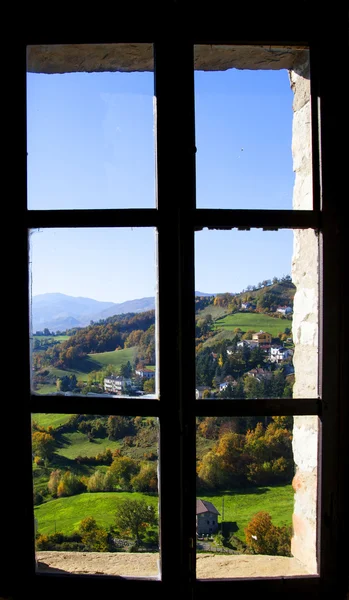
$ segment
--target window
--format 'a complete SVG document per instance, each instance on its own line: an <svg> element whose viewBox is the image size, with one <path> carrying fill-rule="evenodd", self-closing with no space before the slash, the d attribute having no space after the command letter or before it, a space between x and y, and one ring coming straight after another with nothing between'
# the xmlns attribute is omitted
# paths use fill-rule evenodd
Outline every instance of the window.
<svg viewBox="0 0 349 600"><path fill-rule="evenodd" d="M184 39L175 49L169 42L155 45L155 84L157 127L157 208L70 210L23 210L21 279L28 283L22 263L27 262L26 230L41 227L157 227L158 233L159 362L159 402L129 398L118 401L115 412L121 415L135 414L160 418L161 581L123 581L101 576L65 578L56 573L45 576L35 575L33 535L30 439L30 414L35 412L111 414L110 401L93 398L51 397L48 410L48 398L30 395L29 351L23 361L23 376L19 386L22 397L26 399L22 413L18 414L23 442L24 493L25 512L21 542L23 557L23 578L39 595L50 594L53 588L68 598L82 592L85 597L112 593L116 590L132 594L145 593L159 598L175 586L186 593L193 588L200 597L211 597L216 586L232 591L278 590L317 591L322 584L341 590L345 584L343 567L345 555L341 555L337 543L345 505L344 489L345 459L337 466L344 448L344 397L341 385L344 339L340 335L343 301L339 278L344 277L343 258L344 248L340 214L332 210L340 184L334 177L337 171L331 143L334 139L330 124L335 104L326 81L326 74L319 71L321 53L317 45L309 49L314 60L312 112L313 120L312 138L314 157L314 206L308 210L224 210L195 208L195 166L193 45ZM309 229L320 234L322 259L321 299L320 380L319 397L298 399L296 411L293 400L285 399L269 402L259 399L251 400L249 414L276 415L312 415L322 420L322 441L319 519L320 576L288 579L207 582L195 580L195 416L245 414L246 407L239 402L195 399L194 306L194 232L204 227L229 228ZM27 288L22 294L22 326L29 332ZM317 127L321 116L321 172L319 168ZM319 110L315 99L321 81L321 105ZM177 511L173 511L174 489L179 496ZM15 579L8 581L9 590L16 586ZM9 535L11 549L18 546ZM174 332L174 338L168 335L169 328Z"/></svg>

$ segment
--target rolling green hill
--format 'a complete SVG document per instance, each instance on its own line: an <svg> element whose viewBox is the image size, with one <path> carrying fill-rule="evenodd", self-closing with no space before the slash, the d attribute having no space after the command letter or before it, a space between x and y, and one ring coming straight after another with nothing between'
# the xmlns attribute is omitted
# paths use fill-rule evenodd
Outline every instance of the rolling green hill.
<svg viewBox="0 0 349 600"><path fill-rule="evenodd" d="M106 352L95 354L89 354L88 356L89 360L96 364L95 371L108 365L112 365L118 369L120 369L121 365L125 364L129 361L132 363L134 359L137 352L137 346L110 352Z"/></svg>
<svg viewBox="0 0 349 600"><path fill-rule="evenodd" d="M97 525L107 528L114 523L115 514L117 510L118 503L122 500L127 499L145 499L148 504L157 507L158 505L158 497L151 495L132 492L99 492L97 493L85 493L74 496L52 500L35 508L35 516L38 522L38 531L42 534L51 534L56 532L60 532L68 535L78 528L79 522L84 518L90 516L96 519Z"/></svg>
<svg viewBox="0 0 349 600"><path fill-rule="evenodd" d="M235 328L239 328L245 332L252 329L257 332L261 330L268 332L274 337L277 337L279 332L283 332L286 327L292 328L292 321L287 319L282 319L270 317L266 315L255 313L242 312L229 315L215 321L212 326L213 330L233 331Z"/></svg>
<svg viewBox="0 0 349 600"><path fill-rule="evenodd" d="M85 493L70 497L53 500L39 506L35 507L35 515L38 521L38 531L43 534L51 534L55 531L70 534L77 529L80 521L87 516L93 516L99 525L106 528L113 524L118 504L122 499L145 499L149 505L158 506L158 497L146 494L126 492L100 492L96 493ZM213 494L200 495L201 499L211 501L220 513L219 522L222 522L222 504L224 499L224 522L232 525L236 535L239 539L244 540L244 529L255 514L260 511L267 511L271 516L274 524L278 526L291 525L294 500L294 493L291 485L258 488Z"/></svg>
<svg viewBox="0 0 349 600"><path fill-rule="evenodd" d="M40 394L47 394L57 392L57 389L55 385L55 380L64 376L65 375L75 375L78 382L87 382L89 373L93 371L98 371L109 365L115 366L115 371L118 373L122 364L126 364L128 361L133 362L137 352L137 346L133 347L109 352L89 354L86 358L79 361L79 369L59 369L55 367L46 367L45 370L49 372L47 378L51 382L44 384L39 384L36 391Z"/></svg>
<svg viewBox="0 0 349 600"><path fill-rule="evenodd" d="M279 526L291 526L294 503L294 492L291 484L282 486L253 488L246 490L238 490L216 494L200 495L201 499L212 502L220 513L219 522L222 522L222 503L224 499L224 522L235 523L237 528L234 533L240 540L245 541L244 530L254 515L260 511L265 511L270 514L274 525Z"/></svg>
<svg viewBox="0 0 349 600"><path fill-rule="evenodd" d="M55 429L61 425L67 423L72 415L70 414L66 414L44 413L32 413L32 421L35 421L39 426L47 428L48 426L52 426Z"/></svg>
<svg viewBox="0 0 349 600"><path fill-rule="evenodd" d="M60 439L62 446L56 450L56 454L69 459L69 460L73 460L78 456L94 456L105 451L108 447L112 452L121 446L121 442L110 440L107 437L103 438L94 438L93 442L90 442L85 433L76 431L71 433L64 433Z"/></svg>

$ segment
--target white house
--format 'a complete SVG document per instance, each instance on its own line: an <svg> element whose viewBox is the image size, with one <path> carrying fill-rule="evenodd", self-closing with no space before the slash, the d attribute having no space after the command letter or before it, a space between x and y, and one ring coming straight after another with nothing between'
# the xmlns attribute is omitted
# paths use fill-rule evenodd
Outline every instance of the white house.
<svg viewBox="0 0 349 600"><path fill-rule="evenodd" d="M292 308L289 306L280 306L277 308L277 312L284 314L287 314L292 313Z"/></svg>
<svg viewBox="0 0 349 600"><path fill-rule="evenodd" d="M144 379L151 379L155 377L155 371L148 369L139 369L135 371L135 374Z"/></svg>
<svg viewBox="0 0 349 600"><path fill-rule="evenodd" d="M259 345L258 341L254 340L242 340L238 342L237 343L237 347L240 348L248 347L248 348L252 349L259 346Z"/></svg>
<svg viewBox="0 0 349 600"><path fill-rule="evenodd" d="M272 362L279 362L288 358L293 355L293 354L292 350L284 348L283 346L272 346L270 349L270 358Z"/></svg>
<svg viewBox="0 0 349 600"><path fill-rule="evenodd" d="M121 376L110 376L105 378L104 379L104 390L108 393L120 393L124 391L128 387L132 385L131 379L128 379Z"/></svg>

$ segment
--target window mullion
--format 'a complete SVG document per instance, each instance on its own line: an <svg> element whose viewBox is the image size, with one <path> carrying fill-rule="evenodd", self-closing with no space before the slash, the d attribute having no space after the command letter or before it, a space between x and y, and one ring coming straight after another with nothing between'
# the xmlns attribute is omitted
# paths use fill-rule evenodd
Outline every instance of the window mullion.
<svg viewBox="0 0 349 600"><path fill-rule="evenodd" d="M195 534L195 421L188 419L190 402L195 398L194 313L194 233L190 216L195 200L194 129L193 46L184 42L179 45L168 40L166 44L155 44L157 146L157 199L159 215L158 250L158 266L159 282L158 287L160 399L167 405L161 417L160 482L161 512L164 516L161 533L162 575L164 583L171 581L171 588L180 593L186 590L195 564L193 559L195 548L189 548Z"/></svg>

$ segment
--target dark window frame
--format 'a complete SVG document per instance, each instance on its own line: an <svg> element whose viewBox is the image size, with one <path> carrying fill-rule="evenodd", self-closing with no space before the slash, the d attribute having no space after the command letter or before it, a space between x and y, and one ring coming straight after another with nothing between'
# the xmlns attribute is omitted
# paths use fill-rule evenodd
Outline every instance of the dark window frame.
<svg viewBox="0 0 349 600"><path fill-rule="evenodd" d="M339 335L344 299L339 281L344 272L344 234L340 225L341 207L333 193L342 191L339 183L332 183L337 165L331 153L333 100L324 74L316 67L325 57L325 51L318 43L309 43L314 63L312 89L321 100L320 106L312 101L313 111L319 109L321 124L319 139L317 119L313 123L313 150L318 138L320 150L321 208L320 203L320 184L313 187L316 198L314 211L232 211L195 209L195 146L193 56L193 43L252 43L248 40L231 34L227 36L198 36L196 40L183 38L179 47L171 48L170 42L177 40L176 34L155 45L157 110L158 194L158 209L98 211L26 211L26 176L21 180L23 196L19 247L22 258L19 270L24 315L20 324L29 332L27 244L27 229L36 227L113 226L154 226L158 228L159 315L158 332L161 341L159 358L161 402L128 400L118 403L116 414L133 414L159 416L160 422L162 545L162 581L139 581L97 576L63 576L35 574L30 439L30 416L32 412L76 412L110 414L110 401L97 402L93 399L54 399L30 395L29 343L22 361L23 373L20 389L27 402L19 419L23 440L23 454L25 519L23 525L23 562L19 576L39 596L64 594L70 597L82 592L87 597L119 591L147 593L160 598L165 590L177 590L179 594L191 590L203 597L211 597L212 592L264 591L293 593L297 591L320 594L320 589L343 589L345 556L339 559L338 541L341 527L347 527L347 520L341 521L345 505L343 485L336 479L345 473L345 462L338 466L339 452L346 444L344 426L339 417L348 415L344 400L344 337ZM287 400L252 400L249 404L248 414L318 414L322 421L321 488L319 514L321 533L320 576L316 577L221 581L195 581L195 416L247 414L246 409L240 402L195 400L194 306L194 232L204 226L216 228L241 227L313 228L321 231L322 253L321 363L326 365L322 379L322 399L302 399L295 403ZM175 341L167 339L168 321L162 307L165 301L175 327ZM173 516L173 480L178 482L178 512ZM178 293L168 300L167 290L175 275ZM337 309L334 327L329 308L334 302ZM263 42L276 42L275 36L266 34ZM181 87L179 95L173 93L173 82ZM16 589L17 581L11 578L8 589ZM166 361L168 349L172 354L171 368ZM327 372L337 373L334 385ZM299 35L295 45L309 37ZM56 38L51 43L64 42L63 36ZM333 300L332 289L342 295ZM24 52L20 62L25 71ZM280 39L289 40L293 37L287 34ZM38 35L36 40L28 43L42 43ZM26 175L26 161L23 156L23 168ZM174 370L178 374L173 384Z"/></svg>

